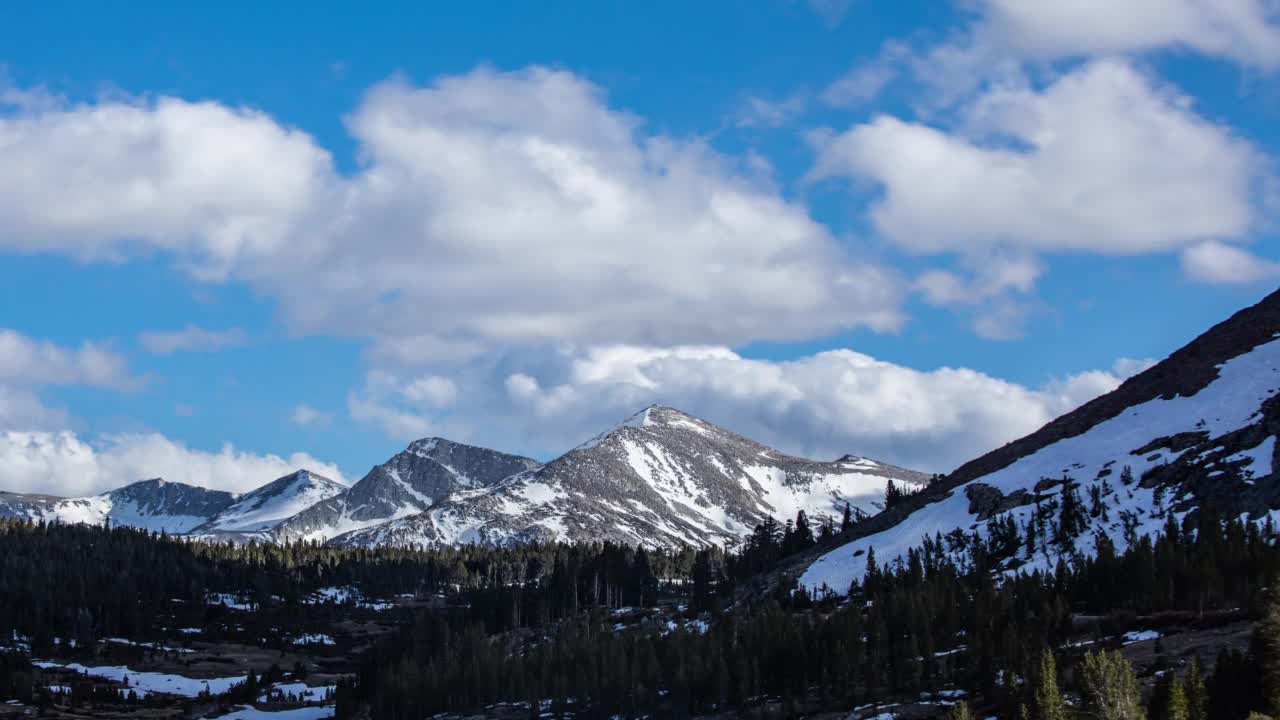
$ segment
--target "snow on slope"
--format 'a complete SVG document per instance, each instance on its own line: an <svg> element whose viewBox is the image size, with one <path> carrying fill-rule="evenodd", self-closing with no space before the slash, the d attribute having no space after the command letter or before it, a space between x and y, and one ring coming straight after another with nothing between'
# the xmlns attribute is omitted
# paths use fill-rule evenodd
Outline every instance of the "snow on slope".
<svg viewBox="0 0 1280 720"><path fill-rule="evenodd" d="M343 485L304 469L285 476L239 497L235 503L195 529L196 533L233 532L256 532L270 530L286 520L314 505L344 492L347 488Z"/></svg>
<svg viewBox="0 0 1280 720"><path fill-rule="evenodd" d="M532 459L454 442L439 437L416 441L384 463L376 466L351 488L317 503L288 519L272 531L272 538L278 540L325 540L344 533L377 526L420 513L459 494L489 487L514 474L541 466Z"/></svg>
<svg viewBox="0 0 1280 720"><path fill-rule="evenodd" d="M1135 381L1169 385L1162 393L1141 389L1153 398L1133 405L1075 435L1059 437L1005 465L960 484L939 500L921 507L890 528L855 540L818 558L800 576L802 586L845 593L853 580L865 576L867 555L872 548L878 563L898 559L926 538L956 530L986 534L991 518L1012 516L1023 527L1035 511L1035 502L1054 504L1063 491L1062 483L1044 480L1070 477L1086 500L1095 486L1103 497L1101 517L1088 517L1088 526L1067 549L1044 543L1028 557L1024 546L1005 569L1053 568L1059 556L1074 551L1091 554L1095 548L1094 532L1104 532L1122 552L1131 538L1158 533L1169 514L1180 519L1206 501L1230 512L1260 520L1280 509L1280 491L1275 473L1275 434L1280 425L1280 349L1279 294L1229 320ZM1215 352L1226 360L1215 364L1218 376L1190 394L1181 394L1172 387L1201 371L1195 361ZM1119 480L1123 467L1130 466L1134 482L1126 484ZM1097 408L1122 397L1123 388L1100 400ZM1087 406L1083 416L1064 420L1089 423ZM1001 449L965 467L979 466Z"/></svg>
<svg viewBox="0 0 1280 720"><path fill-rule="evenodd" d="M109 520L113 524L172 534L187 533L228 507L236 500L231 493L154 479L139 482L96 496L64 499L45 496L0 495L0 515L52 522L77 523L100 525Z"/></svg>
<svg viewBox="0 0 1280 720"><path fill-rule="evenodd" d="M928 480L923 474L851 456L829 463L790 457L670 407L652 406L542 467L512 476L489 488L463 493L423 513L338 537L334 542L347 545L431 545L465 543L501 544L539 540L608 541L657 547L723 545L737 542L768 516L787 521L802 509L817 523L824 517L840 515L846 502L867 512L877 510L888 480L916 487Z"/></svg>
<svg viewBox="0 0 1280 720"><path fill-rule="evenodd" d="M161 693L192 698L199 696L203 692L220 694L245 681L245 676L236 676L202 679L191 678L180 675L137 671L124 666L86 666L79 663L66 664L48 660L33 660L32 665L45 669L58 668L123 683L127 679L130 687L141 694L150 693Z"/></svg>

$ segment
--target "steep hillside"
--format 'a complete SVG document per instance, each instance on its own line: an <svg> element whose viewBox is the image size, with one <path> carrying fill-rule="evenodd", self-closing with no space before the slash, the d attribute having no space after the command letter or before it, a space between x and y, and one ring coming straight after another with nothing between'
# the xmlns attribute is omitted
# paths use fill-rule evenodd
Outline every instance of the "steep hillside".
<svg viewBox="0 0 1280 720"><path fill-rule="evenodd" d="M347 490L346 486L303 469L287 475L239 497L236 502L191 532L198 534L231 533L255 533L273 529L282 522L318 503L341 494Z"/></svg>
<svg viewBox="0 0 1280 720"><path fill-rule="evenodd" d="M1216 326L1157 365L1125 382L1121 387L1044 426L1041 430L966 464L907 505L866 522L852 542L818 558L801 575L802 585L842 592L866 573L866 556L873 550L878 562L893 561L927 537L943 536L958 557L965 553L967 533L991 541L994 532L1007 547L1004 569L1054 566L1060 557L1096 551L1100 537L1122 550L1139 537L1160 531L1168 519L1191 522L1203 507L1225 516L1244 516L1261 521L1280 508L1276 439L1280 429L1280 293L1276 293Z"/></svg>
<svg viewBox="0 0 1280 720"><path fill-rule="evenodd" d="M422 512L463 492L486 488L516 473L539 467L538 463L532 459L454 442L440 438L417 440L386 462L376 466L352 487L337 495L312 505L278 526L272 533L275 539L326 539L348 532L377 525Z"/></svg>

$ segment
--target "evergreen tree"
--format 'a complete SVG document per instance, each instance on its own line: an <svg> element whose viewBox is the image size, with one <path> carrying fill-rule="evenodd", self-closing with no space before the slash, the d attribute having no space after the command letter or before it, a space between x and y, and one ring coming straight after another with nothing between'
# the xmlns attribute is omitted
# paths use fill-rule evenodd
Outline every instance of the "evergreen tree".
<svg viewBox="0 0 1280 720"><path fill-rule="evenodd" d="M1137 682L1132 666L1118 651L1091 652L1085 655L1080 670L1080 690L1085 711L1093 718L1100 720L1142 720L1143 714Z"/></svg>
<svg viewBox="0 0 1280 720"><path fill-rule="evenodd" d="M894 483L892 479L886 481L886 488L884 498L886 509L896 506L905 496L904 490Z"/></svg>
<svg viewBox="0 0 1280 720"><path fill-rule="evenodd" d="M1067 707L1058 686L1056 662L1052 653L1047 649L1042 652L1035 681L1032 700L1032 720L1067 720Z"/></svg>
<svg viewBox="0 0 1280 720"><path fill-rule="evenodd" d="M1253 641L1254 651L1260 672L1260 687L1262 698L1262 710L1272 717L1280 716L1280 604L1273 598L1266 609L1262 620L1255 627Z"/></svg>
<svg viewBox="0 0 1280 720"><path fill-rule="evenodd" d="M1189 720L1208 720L1208 692L1198 656L1194 656L1191 661L1183 683L1186 693Z"/></svg>
<svg viewBox="0 0 1280 720"><path fill-rule="evenodd" d="M1189 704L1183 683L1176 676L1171 679L1164 720L1189 720Z"/></svg>

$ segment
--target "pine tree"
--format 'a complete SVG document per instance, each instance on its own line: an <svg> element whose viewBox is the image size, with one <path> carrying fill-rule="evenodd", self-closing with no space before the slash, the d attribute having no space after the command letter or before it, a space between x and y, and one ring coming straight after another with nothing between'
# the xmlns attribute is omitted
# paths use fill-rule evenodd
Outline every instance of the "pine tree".
<svg viewBox="0 0 1280 720"><path fill-rule="evenodd" d="M854 523L852 510L850 502L846 502L844 508L840 526L840 532L844 533L848 531L852 528Z"/></svg>
<svg viewBox="0 0 1280 720"><path fill-rule="evenodd" d="M1086 712L1098 720L1142 720L1143 714L1137 682L1132 666L1118 651L1104 651L1087 653L1082 663L1080 682L1082 699ZM1177 720L1188 720L1184 717Z"/></svg>
<svg viewBox="0 0 1280 720"><path fill-rule="evenodd" d="M1134 484L1134 477L1132 468L1126 464L1122 469L1120 476L1120 480L1123 485L1128 486Z"/></svg>
<svg viewBox="0 0 1280 720"><path fill-rule="evenodd" d="M1165 712L1165 720L1189 720L1189 707L1186 693L1183 683L1175 676L1170 682L1169 691Z"/></svg>
<svg viewBox="0 0 1280 720"><path fill-rule="evenodd" d="M905 496L904 490L898 486L890 479L886 481L885 500L885 508L887 509L896 506Z"/></svg>
<svg viewBox="0 0 1280 720"><path fill-rule="evenodd" d="M1042 653L1032 699L1032 720L1067 720L1067 707L1058 686L1056 662L1050 650L1046 649Z"/></svg>
<svg viewBox="0 0 1280 720"><path fill-rule="evenodd" d="M1280 604L1273 598L1261 622L1255 627L1253 640L1254 650L1259 667L1263 710L1274 718L1280 715Z"/></svg>
<svg viewBox="0 0 1280 720"><path fill-rule="evenodd" d="M974 720L974 717L967 701L961 700L953 705L949 713L950 720Z"/></svg>
<svg viewBox="0 0 1280 720"><path fill-rule="evenodd" d="M1189 720L1208 720L1208 694L1205 680L1198 656L1192 658L1192 659L1184 680L1187 700Z"/></svg>

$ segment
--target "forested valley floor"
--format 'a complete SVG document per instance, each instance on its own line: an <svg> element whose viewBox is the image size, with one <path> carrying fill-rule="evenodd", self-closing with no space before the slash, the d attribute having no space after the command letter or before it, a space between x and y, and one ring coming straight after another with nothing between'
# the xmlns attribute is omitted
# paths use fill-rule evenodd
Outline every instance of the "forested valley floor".
<svg viewBox="0 0 1280 720"><path fill-rule="evenodd" d="M382 720L435 717L991 717L1036 720L1149 717L1153 720L1243 720L1253 713L1280 715L1280 613L1271 594L1280 561L1276 530L1269 525L1217 519L1204 510L1119 553L1101 536L1095 557L1061 557L1053 573L996 571L1001 559L1023 542L1019 527L987 536L939 536L893 565L868 560L869 572L851 587L817 595L786 584L763 595L742 592L781 558L839 537L841 527L812 530L805 520L760 526L738 554L712 550L670 553L607 545L532 545L508 548L342 549L318 545L203 544L130 529L5 521L0 531L0 717L98 718L366 718Z"/></svg>

